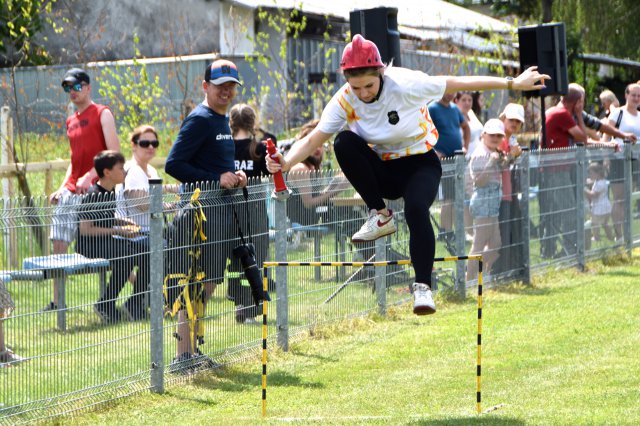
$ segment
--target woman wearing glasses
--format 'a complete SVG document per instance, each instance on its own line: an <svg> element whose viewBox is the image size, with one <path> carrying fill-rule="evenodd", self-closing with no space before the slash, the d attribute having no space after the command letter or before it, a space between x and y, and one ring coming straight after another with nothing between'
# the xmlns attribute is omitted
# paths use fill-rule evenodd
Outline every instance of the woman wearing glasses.
<svg viewBox="0 0 640 426"><path fill-rule="evenodd" d="M155 156L159 145L157 131L150 125L140 125L129 135L133 156L124 166L126 173L125 181L120 191L122 203L122 214L135 222L143 233L149 231L149 202L148 198L149 186L149 179L159 179L158 171L150 163Z"/></svg>
<svg viewBox="0 0 640 426"><path fill-rule="evenodd" d="M151 125L140 125L129 136L133 155L131 159L125 163L124 168L126 175L124 183L116 188L116 196L118 209L117 216L131 220L136 226L136 236L128 241L132 246L132 252L137 253L136 262L138 269L137 275L131 274L129 280L133 285L133 296L123 304L123 309L129 320L134 321L146 318L146 306L143 295L146 290L150 272L148 252L149 248L147 235L149 231L150 220L149 207L149 179L155 179L159 178L158 172L150 163L155 156L159 145L157 131Z"/></svg>

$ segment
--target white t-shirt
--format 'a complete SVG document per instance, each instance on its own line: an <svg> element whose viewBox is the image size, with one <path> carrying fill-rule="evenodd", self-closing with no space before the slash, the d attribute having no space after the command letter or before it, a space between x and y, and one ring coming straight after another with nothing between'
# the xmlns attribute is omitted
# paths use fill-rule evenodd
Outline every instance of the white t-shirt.
<svg viewBox="0 0 640 426"><path fill-rule="evenodd" d="M592 190L595 194L591 202L591 213L594 215L606 215L612 213L612 206L608 196L609 183L606 179L601 179L595 181L592 186Z"/></svg>
<svg viewBox="0 0 640 426"><path fill-rule="evenodd" d="M640 114L636 112L633 116L625 107L621 107L613 110L609 116L610 124L615 127L616 123L619 118L619 115L622 111L622 119L618 128L622 132L627 132L634 133L640 139ZM616 138L614 140L619 146L623 150L624 143L622 139Z"/></svg>
<svg viewBox="0 0 640 426"><path fill-rule="evenodd" d="M446 78L429 76L422 72L402 68L390 67L385 70L383 87L378 100L368 104L360 101L352 91L348 83L342 86L325 107L317 128L321 132L331 134L338 132L346 125L352 131L367 141L383 161L428 152L437 143L438 133L426 106L429 101L440 99L446 90Z"/></svg>
<svg viewBox="0 0 640 426"><path fill-rule="evenodd" d="M483 131L483 124L479 120L473 111L474 110L469 110L468 113L470 132L470 140L469 145L467 151L466 158L469 159L477 146L480 142L480 138Z"/></svg>
<svg viewBox="0 0 640 426"><path fill-rule="evenodd" d="M488 177L486 184L502 184L501 168L496 161L492 167L487 168L492 152L488 149L484 143L480 143L476 147L471 156L469 163L470 174L473 182L482 174L486 173Z"/></svg>
<svg viewBox="0 0 640 426"><path fill-rule="evenodd" d="M148 210L141 208L141 204L146 205L149 200L144 198L132 199L127 199L126 195L126 191L134 190L149 191L149 179L155 179L160 178L157 171L152 165L147 165L147 174L134 160L130 160L125 163L124 169L127 173L125 179L124 185L119 185L116 189L118 209L118 216L128 218L132 220L145 231L148 231L150 220Z"/></svg>

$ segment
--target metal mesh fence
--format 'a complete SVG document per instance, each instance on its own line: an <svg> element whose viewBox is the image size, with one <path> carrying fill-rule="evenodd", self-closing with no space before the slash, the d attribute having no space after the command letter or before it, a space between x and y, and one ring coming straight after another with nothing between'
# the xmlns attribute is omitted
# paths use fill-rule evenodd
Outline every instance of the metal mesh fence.
<svg viewBox="0 0 640 426"><path fill-rule="evenodd" d="M127 223L122 201L108 193L80 199L65 206L51 206L45 198L3 200L0 213L1 235L0 277L3 291L0 325L1 348L24 358L0 363L0 423L20 423L65 414L147 389L158 390L163 384L183 380L199 369L212 369L256 355L261 341L261 307L255 307L242 265L232 251L241 244L239 227L246 243L253 243L258 266L264 261L372 261L408 259L409 238L401 200L389 201L398 225L397 233L373 243L354 245L350 241L370 212L338 170L306 174L289 174L286 180L293 191L286 203L271 199L272 182L251 181L246 198L241 191L227 191L207 184L137 199L151 225L147 230ZM580 147L564 150L526 152L500 174L512 184L501 193L501 208L498 219L502 245L489 249L498 256L490 272L494 283L516 280L529 281L531 270L560 265L584 265L585 259L615 249L629 250L640 242L640 172L635 166L640 150L629 145L621 152ZM337 266L301 268L276 267L269 278L269 343L284 346L313 326L381 309L408 300L414 271L410 267L368 268ZM444 160L440 194L426 220L431 220L438 239L436 257L467 255L480 225L464 215L474 190L468 186L468 163L462 155ZM609 185L606 194L613 208L619 197L618 217L611 213L609 235L603 223L593 217L593 201L584 189L593 190L597 177L591 164L599 164ZM162 292L171 308L184 286L212 293L198 319L166 313ZM466 264L435 264L432 284L440 291L462 292L474 282L466 279ZM182 359L181 341L176 340L176 330L193 325L202 339L192 357ZM64 236L64 225L70 229L69 255L52 255L49 238L52 231ZM207 220L201 224L205 239L196 231L195 196ZM387 289L382 296L375 288Z"/></svg>

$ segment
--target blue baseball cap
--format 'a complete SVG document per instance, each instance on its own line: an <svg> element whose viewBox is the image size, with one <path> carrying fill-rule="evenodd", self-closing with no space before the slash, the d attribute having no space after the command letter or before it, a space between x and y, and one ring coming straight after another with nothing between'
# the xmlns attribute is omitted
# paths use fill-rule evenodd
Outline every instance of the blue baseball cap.
<svg viewBox="0 0 640 426"><path fill-rule="evenodd" d="M220 85L227 82L234 82L240 85L242 85L239 79L238 69L234 63L230 61L221 59L215 61L208 66L205 71L204 80L215 85Z"/></svg>

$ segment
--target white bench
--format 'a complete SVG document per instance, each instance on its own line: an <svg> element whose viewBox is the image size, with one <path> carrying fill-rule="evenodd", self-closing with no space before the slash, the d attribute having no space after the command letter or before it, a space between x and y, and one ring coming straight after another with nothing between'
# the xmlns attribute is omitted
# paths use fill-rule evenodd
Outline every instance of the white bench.
<svg viewBox="0 0 640 426"><path fill-rule="evenodd" d="M0 270L0 275L6 276L10 279L14 281L44 281L44 274L42 271L34 270Z"/></svg>
<svg viewBox="0 0 640 426"><path fill-rule="evenodd" d="M110 268L110 264L107 259L97 258L87 258L79 254L76 253L72 254L62 254L46 256L31 257L23 259L23 271L16 271L16 273L29 273L38 272L42 273L43 279L53 279L58 298L57 315L57 328L61 330L66 330L66 277L72 275L92 273L98 273L100 282L100 294L103 294L106 286L106 272Z"/></svg>

